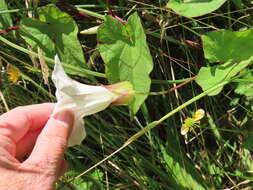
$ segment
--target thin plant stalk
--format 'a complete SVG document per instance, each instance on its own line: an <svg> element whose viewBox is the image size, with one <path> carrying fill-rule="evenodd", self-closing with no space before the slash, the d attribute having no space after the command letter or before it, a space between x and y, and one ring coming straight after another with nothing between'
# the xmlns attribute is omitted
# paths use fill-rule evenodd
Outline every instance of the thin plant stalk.
<svg viewBox="0 0 253 190"><path fill-rule="evenodd" d="M20 51L29 55L30 55L34 56L38 58L39 56L39 54L35 52L28 50L22 47L17 45L6 39L1 36L0 37L0 41L1 41L8 45L9 46L10 46ZM83 69L83 67L81 71L80 70L80 68L76 68L75 66L68 65L70 64L63 63L63 64L66 68L73 69L71 70L75 71L82 72L88 75L104 78L106 78L105 74L104 73L94 72L96 71L91 71L87 69ZM45 61L52 65L53 63L54 65L54 60L48 57L44 57Z"/></svg>
<svg viewBox="0 0 253 190"><path fill-rule="evenodd" d="M189 105L204 97L214 90L229 83L231 81L223 81L222 83L218 84L202 93L198 95L179 106L175 109L168 113L164 116L158 120L152 122L146 126L141 130L132 136L119 148L111 154L106 157L94 165L77 176L73 178L70 179L69 182L74 180L84 175L113 156L120 151L136 140L144 134L160 124L164 121L166 120L173 115Z"/></svg>
<svg viewBox="0 0 253 190"><path fill-rule="evenodd" d="M2 92L0 90L0 97L5 107L6 111L9 111L9 108L7 103Z"/></svg>

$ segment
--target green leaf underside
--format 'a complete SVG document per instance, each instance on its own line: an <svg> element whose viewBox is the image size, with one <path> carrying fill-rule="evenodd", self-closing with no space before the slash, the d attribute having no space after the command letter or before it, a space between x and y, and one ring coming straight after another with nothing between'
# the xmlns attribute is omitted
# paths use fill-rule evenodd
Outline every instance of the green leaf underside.
<svg viewBox="0 0 253 190"><path fill-rule="evenodd" d="M12 22L11 15L7 13L8 14L0 14L0 28L1 30L13 26ZM0 10L8 10L7 4L6 4L5 0L0 0Z"/></svg>
<svg viewBox="0 0 253 190"><path fill-rule="evenodd" d="M125 26L111 16L107 16L104 24L99 27L98 34L98 38L101 43L99 46L99 50L103 59L106 64L106 74L108 79L110 83L115 83L121 81L130 81L133 86L135 91L142 92L149 92L150 88L151 81L149 75L153 68L153 63L151 55L148 47L146 41L146 37L139 18L136 12L130 16ZM134 115L139 109L141 105L147 97L147 95L136 95L134 103L130 105L131 114Z"/></svg>
<svg viewBox="0 0 253 190"><path fill-rule="evenodd" d="M203 45L204 49L205 57L207 59L211 62L225 62L231 59L237 60L240 61L249 59L253 54L253 30L250 30L235 32L227 30L223 30L219 31L209 32L202 36Z"/></svg>
<svg viewBox="0 0 253 190"><path fill-rule="evenodd" d="M54 57L56 53L63 62L67 63L76 67L83 68L87 68L80 43L77 37L78 28L75 22L69 15L65 13L60 11L56 6L50 5L51 6L46 6L39 9L38 10L39 19L26 18L22 19L21 24L21 29L20 31L21 35L25 40L35 51L38 47L42 49L47 57L55 58ZM65 70L70 74L75 74L83 76L79 71L75 71L70 69Z"/></svg>
<svg viewBox="0 0 253 190"><path fill-rule="evenodd" d="M253 77L252 73L248 73L247 75L242 78L246 80L249 82L239 82L235 90L235 93L242 95L249 96L247 97L252 97L253 99Z"/></svg>
<svg viewBox="0 0 253 190"><path fill-rule="evenodd" d="M204 15L210 13L214 11L224 4L227 1L225 0L170 0L167 5L168 8L170 8L177 13L183 16L188 17L195 17Z"/></svg>
<svg viewBox="0 0 253 190"><path fill-rule="evenodd" d="M224 81L230 80L233 77L238 73L249 65L253 63L253 55L251 58L245 61L238 62L232 61L231 60L223 64L210 67L202 67L199 72L197 76L196 81L201 87L203 91L205 91L211 88ZM223 88L223 86L220 87L208 93L209 96L213 96L218 94L219 93L220 93Z"/></svg>

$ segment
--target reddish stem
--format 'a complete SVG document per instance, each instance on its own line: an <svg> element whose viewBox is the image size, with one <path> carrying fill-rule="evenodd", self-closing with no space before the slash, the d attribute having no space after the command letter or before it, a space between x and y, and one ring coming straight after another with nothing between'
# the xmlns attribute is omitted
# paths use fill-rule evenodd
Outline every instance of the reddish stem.
<svg viewBox="0 0 253 190"><path fill-rule="evenodd" d="M13 27L9 27L3 30L0 30L0 35L8 32L18 30L19 28L19 26L11 26Z"/></svg>
<svg viewBox="0 0 253 190"><path fill-rule="evenodd" d="M79 11L76 12L82 17L87 18L95 18L83 12Z"/></svg>
<svg viewBox="0 0 253 190"><path fill-rule="evenodd" d="M199 43L191 41L192 40L188 40L180 39L181 41L192 47L198 47L201 45Z"/></svg>
<svg viewBox="0 0 253 190"><path fill-rule="evenodd" d="M183 63L190 64L191 65L195 65L191 63L177 58L164 54L162 54L163 56L173 60L176 61Z"/></svg>
<svg viewBox="0 0 253 190"><path fill-rule="evenodd" d="M196 79L197 76L195 76L186 81L172 88L170 88L166 91L168 92L171 92L181 87L186 85L187 84Z"/></svg>
<svg viewBox="0 0 253 190"><path fill-rule="evenodd" d="M112 16L113 17L119 21L120 23L125 24L126 22L126 21L116 15L110 6L110 2L111 1L107 0L106 3L108 10L108 15Z"/></svg>
<svg viewBox="0 0 253 190"><path fill-rule="evenodd" d="M56 4L57 7L62 11L67 13L72 16L79 16L85 18L92 18L94 17L87 14L77 10L77 8L70 4L65 0L59 0Z"/></svg>

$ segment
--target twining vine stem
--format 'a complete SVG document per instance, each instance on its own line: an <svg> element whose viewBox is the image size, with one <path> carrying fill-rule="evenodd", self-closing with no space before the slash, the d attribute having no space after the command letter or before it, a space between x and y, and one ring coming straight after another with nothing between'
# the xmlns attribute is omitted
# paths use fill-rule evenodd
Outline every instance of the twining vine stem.
<svg viewBox="0 0 253 190"><path fill-rule="evenodd" d="M189 105L204 97L214 90L229 83L231 81L224 81L220 83L196 96L179 106L175 109L168 113L164 116L158 120L154 121L150 123L141 130L132 136L119 148L111 154L106 157L94 165L77 176L73 178L70 179L69 182L74 180L84 175L113 156L120 151L126 147L131 143L136 140L141 136L152 129L157 126L170 117L184 108Z"/></svg>

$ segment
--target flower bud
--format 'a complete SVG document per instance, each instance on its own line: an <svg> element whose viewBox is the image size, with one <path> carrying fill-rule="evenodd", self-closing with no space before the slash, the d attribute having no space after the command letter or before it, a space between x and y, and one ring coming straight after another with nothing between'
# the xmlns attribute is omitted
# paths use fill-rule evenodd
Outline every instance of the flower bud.
<svg viewBox="0 0 253 190"><path fill-rule="evenodd" d="M79 33L81 34L89 35L93 34L97 34L97 29L98 31L99 26L97 26L87 29L84 30Z"/></svg>
<svg viewBox="0 0 253 190"><path fill-rule="evenodd" d="M105 88L114 94L114 97L111 103L111 105L128 105L132 103L134 99L135 91L134 93L133 87L131 83L127 81L123 81L123 82L116 83L111 85L104 85L103 87Z"/></svg>

